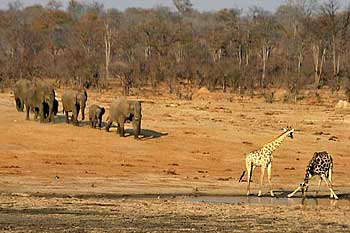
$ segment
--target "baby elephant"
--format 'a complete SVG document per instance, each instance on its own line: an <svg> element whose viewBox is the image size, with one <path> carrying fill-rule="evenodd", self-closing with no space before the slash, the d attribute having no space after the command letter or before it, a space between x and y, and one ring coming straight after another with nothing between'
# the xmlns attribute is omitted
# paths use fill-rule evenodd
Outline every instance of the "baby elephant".
<svg viewBox="0 0 350 233"><path fill-rule="evenodd" d="M102 116L104 115L105 111L105 109L104 108L97 105L93 105L89 107L89 118L91 125L92 128L96 128L97 121L99 123L99 127L101 130L102 122Z"/></svg>

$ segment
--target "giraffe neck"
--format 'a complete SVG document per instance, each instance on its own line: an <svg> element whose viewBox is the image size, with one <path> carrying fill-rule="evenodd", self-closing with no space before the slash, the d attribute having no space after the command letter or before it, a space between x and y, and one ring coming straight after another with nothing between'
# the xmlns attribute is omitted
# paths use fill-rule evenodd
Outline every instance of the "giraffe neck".
<svg viewBox="0 0 350 233"><path fill-rule="evenodd" d="M308 184L310 178L312 173L313 173L313 164L315 163L316 157L318 155L314 155L310 161L306 169L305 175L304 178L304 184Z"/></svg>
<svg viewBox="0 0 350 233"><path fill-rule="evenodd" d="M308 184L309 180L309 175L307 171L304 178L304 183L303 181L304 184Z"/></svg>
<svg viewBox="0 0 350 233"><path fill-rule="evenodd" d="M282 143L287 136L288 135L286 131L285 133L284 133L278 137L273 141L265 145L264 148L268 149L271 153L272 152L278 148Z"/></svg>

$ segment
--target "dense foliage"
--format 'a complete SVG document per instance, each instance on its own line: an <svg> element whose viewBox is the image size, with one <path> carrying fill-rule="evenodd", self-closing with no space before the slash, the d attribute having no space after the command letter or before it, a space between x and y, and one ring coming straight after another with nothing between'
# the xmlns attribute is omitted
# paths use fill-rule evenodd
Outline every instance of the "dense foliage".
<svg viewBox="0 0 350 233"><path fill-rule="evenodd" d="M291 0L279 7L275 13L268 12L255 6L244 14L239 9L225 9L215 12L199 12L193 9L190 0L174 0L177 11L162 7L151 9L130 8L122 12L115 9L106 9L99 3L83 3L71 0L65 10L59 1L50 1L46 6L36 5L23 8L18 0L10 4L8 9L0 11L0 82L4 85L9 85L21 78L31 79L35 77L52 78L65 85L87 85L104 88L111 79L120 81L126 94L133 88L148 85L155 89L161 84L165 84L170 93L175 93L179 84L187 84L196 87L204 86L211 90L220 88L224 90L250 90L256 88L285 87L293 91L309 86L317 88L327 85L336 90L348 86L350 73L350 8L342 8L336 0L329 0L320 2L313 0Z"/></svg>

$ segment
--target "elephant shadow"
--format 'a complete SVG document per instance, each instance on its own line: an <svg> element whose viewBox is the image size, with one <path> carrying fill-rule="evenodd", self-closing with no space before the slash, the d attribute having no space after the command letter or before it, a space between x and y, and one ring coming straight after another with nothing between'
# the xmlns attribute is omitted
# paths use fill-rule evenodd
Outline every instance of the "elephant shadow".
<svg viewBox="0 0 350 233"><path fill-rule="evenodd" d="M67 122L66 121L66 116L65 115L61 115L57 114L54 118L55 120L55 124L59 124Z"/></svg>
<svg viewBox="0 0 350 233"><path fill-rule="evenodd" d="M160 138L161 137L169 135L167 134L169 133L164 133L152 130L146 129L141 129L141 134L140 132L141 138L139 139L144 140L156 138Z"/></svg>
<svg viewBox="0 0 350 233"><path fill-rule="evenodd" d="M55 124L65 124L66 122L66 116L63 114L57 114L55 117ZM79 126L81 127L86 126L90 126L90 121L86 121L86 120L84 121L79 119L78 122L79 122ZM69 124L73 124L71 117L70 115L69 118ZM103 127L103 124L102 125Z"/></svg>
<svg viewBox="0 0 350 233"><path fill-rule="evenodd" d="M142 140L146 140L158 138L169 135L167 134L169 133L164 133L148 129L141 129L141 134L140 132L139 139ZM133 136L133 130L132 128L128 128L126 129L125 130L125 135L126 137Z"/></svg>

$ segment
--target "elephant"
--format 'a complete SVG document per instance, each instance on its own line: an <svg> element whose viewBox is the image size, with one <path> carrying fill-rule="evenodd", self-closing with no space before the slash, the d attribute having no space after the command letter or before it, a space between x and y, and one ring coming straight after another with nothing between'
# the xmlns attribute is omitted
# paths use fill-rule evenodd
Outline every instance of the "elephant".
<svg viewBox="0 0 350 233"><path fill-rule="evenodd" d="M102 123L102 116L104 115L105 111L104 107L101 107L97 105L93 105L89 107L89 118L91 125L92 128L96 128L96 124L98 123L100 129L101 129Z"/></svg>
<svg viewBox="0 0 350 233"><path fill-rule="evenodd" d="M25 79L21 79L16 82L14 90L14 95L16 104L16 108L18 112L23 112L24 108L24 100L29 90L32 85L31 81Z"/></svg>
<svg viewBox="0 0 350 233"><path fill-rule="evenodd" d="M55 100L54 98L53 107L53 112L54 116L56 116L58 112L59 103L56 98ZM47 118L49 115L49 105L45 103L44 106L44 118ZM39 113L39 109L37 106L34 111L36 115L35 118L37 118L37 116Z"/></svg>
<svg viewBox="0 0 350 233"><path fill-rule="evenodd" d="M29 111L32 110L35 112L35 119L37 119L38 113L40 116L40 122L45 122L47 118L49 122L54 122L54 115L53 111L54 107L55 93L54 89L49 85L42 82L38 82L30 86L26 92L23 103L26 107L26 119L29 120ZM47 112L45 115L45 107Z"/></svg>
<svg viewBox="0 0 350 233"><path fill-rule="evenodd" d="M85 110L87 99L87 93L85 89L80 89L82 90L68 90L63 93L62 98L63 111L66 115L66 122L69 123L68 114L68 112L72 112L72 120L75 125L78 125L78 118L79 112L81 109L82 115L82 120L86 119L85 118Z"/></svg>
<svg viewBox="0 0 350 233"><path fill-rule="evenodd" d="M40 114L44 116L43 120L44 119L48 118L48 121L54 123L54 117L57 113L58 109L58 102L55 98L55 93L54 89L51 85L46 83L43 81L37 81L36 84L35 83L38 92L44 100L43 105L43 113ZM45 115L45 108L47 113Z"/></svg>
<svg viewBox="0 0 350 233"><path fill-rule="evenodd" d="M128 100L125 97L114 100L110 103L109 116L107 124L105 128L107 132L108 132L113 122L113 121L117 122L118 127L117 130L117 134L118 132L121 137L124 137L124 123L127 122L132 122L134 133L134 138L137 139L141 131L141 120L142 116L141 111L142 110L140 101Z"/></svg>

